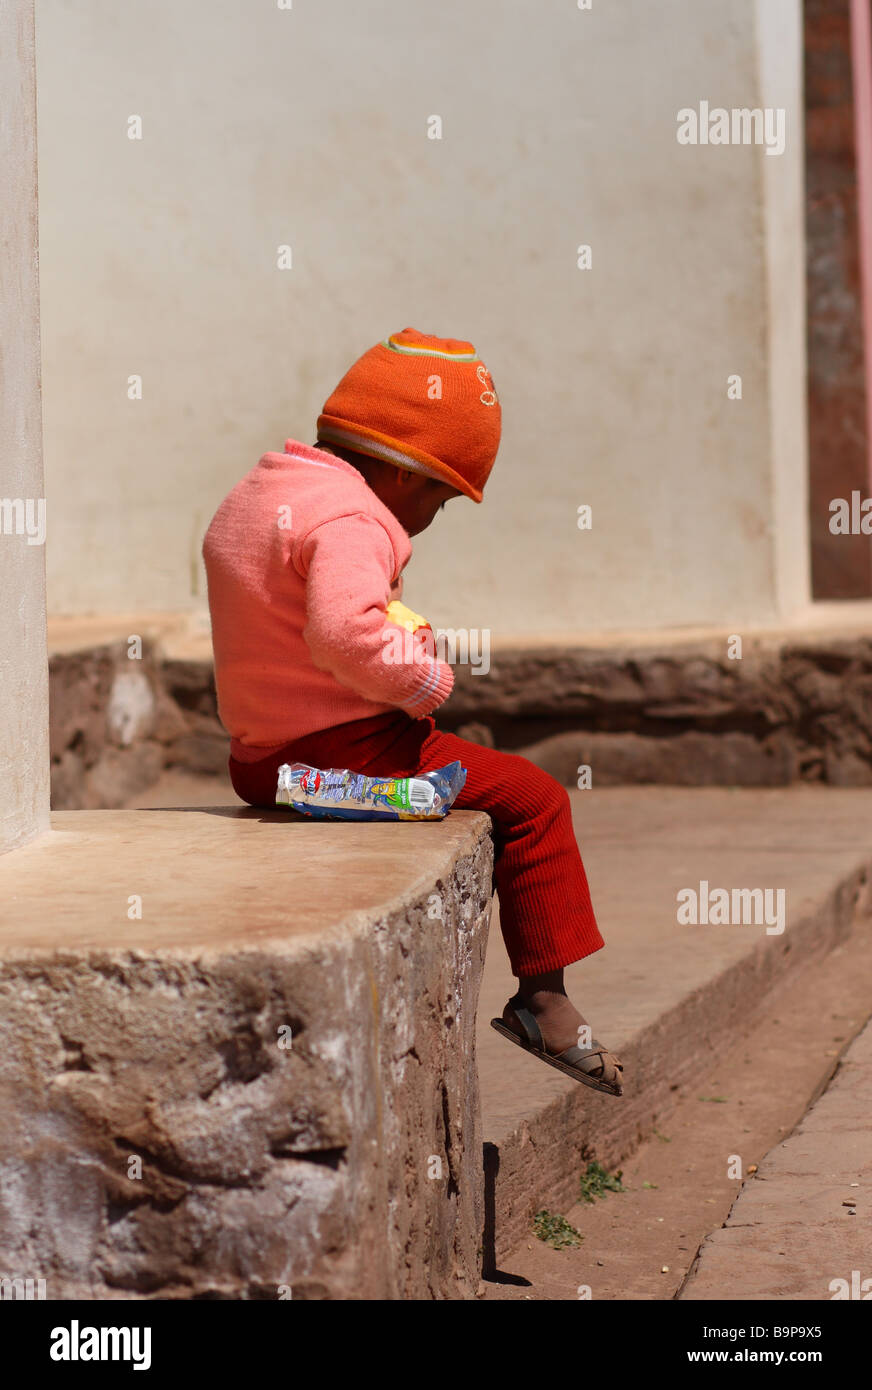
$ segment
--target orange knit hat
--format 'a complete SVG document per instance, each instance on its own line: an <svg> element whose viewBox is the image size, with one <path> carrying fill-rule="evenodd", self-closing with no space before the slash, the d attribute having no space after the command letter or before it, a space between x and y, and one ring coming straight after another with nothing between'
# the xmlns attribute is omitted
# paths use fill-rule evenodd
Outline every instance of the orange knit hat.
<svg viewBox="0 0 872 1390"><path fill-rule="evenodd" d="M474 501L481 502L483 488L495 460L501 433L501 410L491 377L470 343L424 335L408 327L365 352L348 371L325 404L317 423L317 438L449 483Z"/></svg>

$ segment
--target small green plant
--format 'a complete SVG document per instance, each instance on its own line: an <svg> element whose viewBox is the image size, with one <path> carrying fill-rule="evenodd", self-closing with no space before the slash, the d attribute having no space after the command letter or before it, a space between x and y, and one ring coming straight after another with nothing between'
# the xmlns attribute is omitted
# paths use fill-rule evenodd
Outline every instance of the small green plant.
<svg viewBox="0 0 872 1390"><path fill-rule="evenodd" d="M544 1209L535 1214L533 1221L533 1229L535 1234L540 1240L558 1250L570 1247L578 1247L582 1242L583 1238L577 1230L562 1216L553 1214Z"/></svg>
<svg viewBox="0 0 872 1390"><path fill-rule="evenodd" d="M672 1142L671 1137L663 1135L655 1128L653 1131L653 1135L659 1140L664 1143L668 1143Z"/></svg>
<svg viewBox="0 0 872 1390"><path fill-rule="evenodd" d="M728 1098L721 1096L702 1096L698 1098L700 1102L721 1103L727 1103Z"/></svg>
<svg viewBox="0 0 872 1390"><path fill-rule="evenodd" d="M586 1172L580 1176L580 1195L582 1200L592 1204L597 1198L602 1197L609 1191L619 1192L624 1190L622 1184L622 1170L618 1170L614 1175L610 1174L599 1162L589 1162Z"/></svg>
<svg viewBox="0 0 872 1390"><path fill-rule="evenodd" d="M643 1181L642 1186L644 1189L657 1190L658 1185L651 1183L647 1181Z"/></svg>

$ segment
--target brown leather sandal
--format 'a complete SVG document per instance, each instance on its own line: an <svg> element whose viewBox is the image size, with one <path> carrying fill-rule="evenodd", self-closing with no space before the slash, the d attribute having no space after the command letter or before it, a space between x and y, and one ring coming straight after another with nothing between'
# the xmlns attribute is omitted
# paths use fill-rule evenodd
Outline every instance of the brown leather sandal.
<svg viewBox="0 0 872 1390"><path fill-rule="evenodd" d="M509 1001L509 1005L524 1030L524 1037L511 1030L502 1019L491 1019L491 1026L511 1041L549 1065L575 1080L594 1089L611 1095L620 1096L623 1092L618 1074L623 1071L622 1065L616 1060L613 1065L615 1081L606 1081L606 1058L613 1056L595 1038L590 1048L573 1046L558 1054L551 1054L546 1050L540 1029L533 1014L521 1004L520 997L516 995ZM582 1063L592 1063L588 1067Z"/></svg>

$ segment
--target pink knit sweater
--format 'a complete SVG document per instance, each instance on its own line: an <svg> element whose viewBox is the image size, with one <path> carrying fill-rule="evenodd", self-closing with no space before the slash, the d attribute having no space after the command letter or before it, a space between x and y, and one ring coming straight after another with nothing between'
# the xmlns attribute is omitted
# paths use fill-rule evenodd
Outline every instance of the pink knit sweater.
<svg viewBox="0 0 872 1390"><path fill-rule="evenodd" d="M268 452L223 500L208 529L202 546L208 584L219 716L231 736L231 752L238 760L255 760L277 746L316 731L398 708L415 717L430 713L447 699L454 685L451 667L414 643L407 643L401 662L385 660L384 631L399 632L385 617L392 587L413 553L408 533L350 464L321 450L288 439L284 454Z"/></svg>

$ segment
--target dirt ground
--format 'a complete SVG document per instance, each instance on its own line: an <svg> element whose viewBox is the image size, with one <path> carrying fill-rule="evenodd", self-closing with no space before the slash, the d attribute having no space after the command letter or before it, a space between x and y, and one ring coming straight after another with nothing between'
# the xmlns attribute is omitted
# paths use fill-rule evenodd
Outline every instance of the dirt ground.
<svg viewBox="0 0 872 1390"><path fill-rule="evenodd" d="M603 1300L671 1300L678 1294L704 1237L724 1223L742 1182L726 1175L731 1156L740 1156L743 1174L790 1133L833 1076L841 1055L868 1020L872 997L872 932L856 938L818 962L810 962L772 996L767 1010L722 1058L705 1082L678 1095L678 1104L661 1131L641 1145L622 1166L624 1192L609 1192L592 1204L581 1202L563 1214L584 1238L581 1247L555 1250L533 1236L502 1260L498 1276L480 1285L479 1298L549 1301L586 1297ZM621 1104L620 1099L603 1098L603 1104Z"/></svg>

